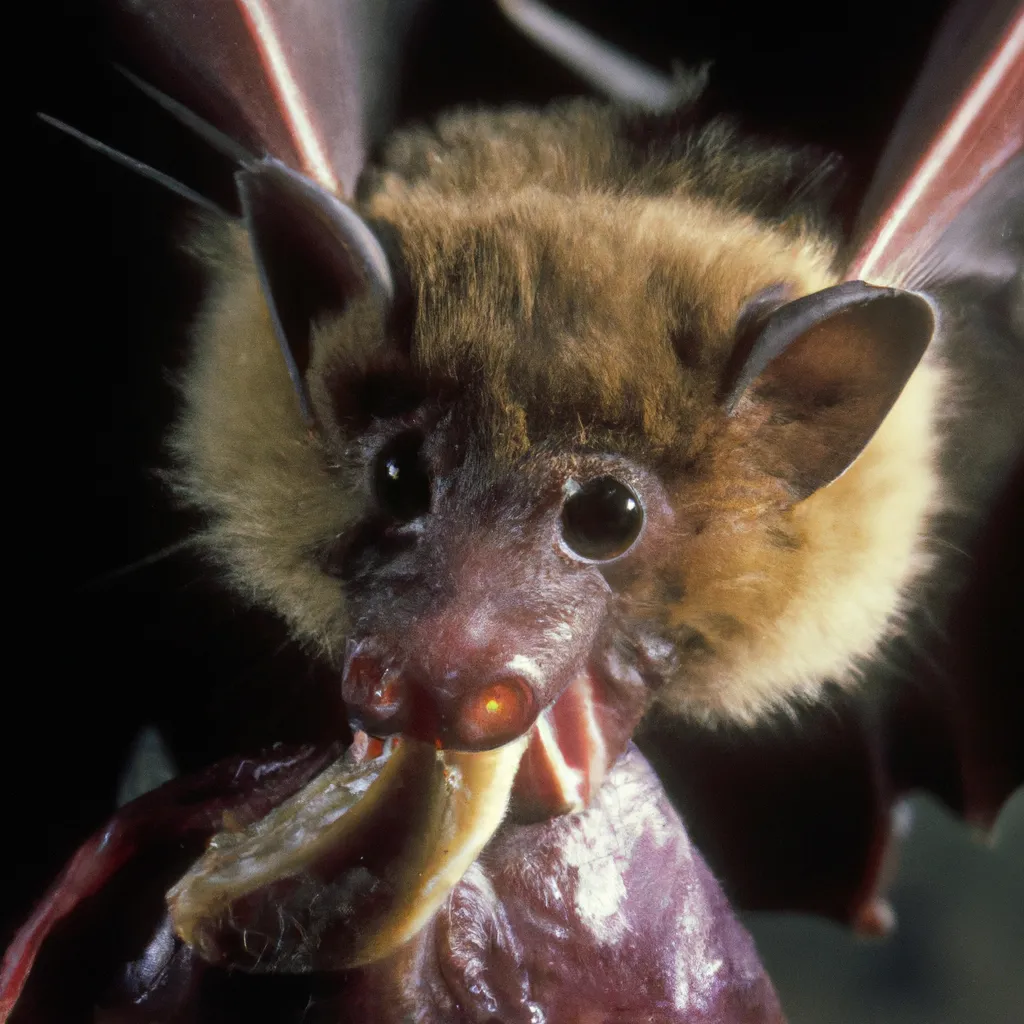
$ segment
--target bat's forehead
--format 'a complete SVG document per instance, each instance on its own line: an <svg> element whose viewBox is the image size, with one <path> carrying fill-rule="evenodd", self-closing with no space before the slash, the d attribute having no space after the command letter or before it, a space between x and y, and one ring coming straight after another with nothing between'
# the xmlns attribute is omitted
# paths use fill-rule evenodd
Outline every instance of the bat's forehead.
<svg viewBox="0 0 1024 1024"><path fill-rule="evenodd" d="M489 393L489 406L510 411L530 429L549 431L554 420L586 430L602 426L636 435L644 442L670 446L693 429L715 396L743 303L764 288L784 281L795 293L810 291L828 282L828 254L816 238L801 239L770 229L749 216L692 196L647 197L592 190L570 195L537 187L526 187L504 195L438 199L432 194L407 193L404 202L390 211L415 299L413 345L417 361L426 371L470 379Z"/></svg>
<svg viewBox="0 0 1024 1024"><path fill-rule="evenodd" d="M810 227L818 218L815 182L824 180L818 161L796 153L743 143L725 122L681 132L676 117L657 123L597 104L577 100L545 111L457 112L430 128L400 132L390 141L382 167L365 176L362 205L373 220L388 222L397 232L416 302L414 345L419 363L430 371L471 379L477 389L491 390L488 404L549 435L553 413L590 431L604 423L644 444L673 446L713 398L745 301L767 287L784 282L795 296L830 284L835 245Z"/></svg>

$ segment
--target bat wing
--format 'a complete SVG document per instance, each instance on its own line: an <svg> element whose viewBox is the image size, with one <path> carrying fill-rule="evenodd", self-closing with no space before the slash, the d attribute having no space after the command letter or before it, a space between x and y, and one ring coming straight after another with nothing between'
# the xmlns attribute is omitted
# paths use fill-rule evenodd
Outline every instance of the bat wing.
<svg viewBox="0 0 1024 1024"><path fill-rule="evenodd" d="M950 594L935 603L925 594L919 620L910 623L913 640L895 640L869 670L860 694L835 693L821 705L781 717L754 734L739 728L714 733L666 721L652 723L642 743L691 827L696 841L738 905L754 909L789 909L825 914L869 933L884 930L893 917L880 897L891 870L903 819L895 809L904 793L930 791L976 826L991 828L1005 800L1024 780L1024 705L1019 638L1024 549L1017 525L1024 519L1024 423L1019 395L1024 369L1024 8L1013 0L987 5L966 1L951 8L867 194L846 277L926 292L938 309L944 355L965 377L956 400L972 434L949 446L944 470L964 508L989 511L979 519L952 515L936 524L942 549L965 555L950 571Z"/></svg>
<svg viewBox="0 0 1024 1024"><path fill-rule="evenodd" d="M364 163L367 146L385 120L402 33L418 0L276 0L115 0L115 20L130 49L169 94L258 155L272 156L334 194L350 195Z"/></svg>
<svg viewBox="0 0 1024 1024"><path fill-rule="evenodd" d="M940 29L913 94L900 117L866 197L855 234L856 246L847 277L924 290L967 276L983 276L1001 283L1020 274L1024 187L1024 10L1016 0L980 4L964 0L954 5Z"/></svg>

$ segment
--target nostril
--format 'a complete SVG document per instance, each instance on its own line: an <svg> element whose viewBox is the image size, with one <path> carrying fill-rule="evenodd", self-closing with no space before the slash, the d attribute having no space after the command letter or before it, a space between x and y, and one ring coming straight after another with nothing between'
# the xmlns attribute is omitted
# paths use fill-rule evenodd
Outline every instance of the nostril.
<svg viewBox="0 0 1024 1024"><path fill-rule="evenodd" d="M459 704L454 725L454 740L459 745L474 749L484 749L501 745L525 733L536 716L538 710L533 690L525 680L518 676L504 676L465 696Z"/></svg>
<svg viewBox="0 0 1024 1024"><path fill-rule="evenodd" d="M342 696L350 711L358 716L366 730L372 733L392 732L398 729L404 702L404 686L400 673L391 669L386 669L377 657L366 654L356 654L348 661L342 680Z"/></svg>

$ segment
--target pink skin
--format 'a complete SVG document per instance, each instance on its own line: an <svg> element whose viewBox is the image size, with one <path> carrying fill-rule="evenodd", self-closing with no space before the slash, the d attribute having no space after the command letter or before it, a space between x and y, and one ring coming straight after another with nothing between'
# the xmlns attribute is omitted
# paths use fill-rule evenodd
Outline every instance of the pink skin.
<svg viewBox="0 0 1024 1024"><path fill-rule="evenodd" d="M345 994L346 1022L409 1020L474 1024L498 1020L506 1024L606 1024L644 1021L650 1024L769 1024L784 1018L748 935L738 922L643 756L632 746L615 764L586 812L502 829L416 942L393 959L355 973Z"/></svg>

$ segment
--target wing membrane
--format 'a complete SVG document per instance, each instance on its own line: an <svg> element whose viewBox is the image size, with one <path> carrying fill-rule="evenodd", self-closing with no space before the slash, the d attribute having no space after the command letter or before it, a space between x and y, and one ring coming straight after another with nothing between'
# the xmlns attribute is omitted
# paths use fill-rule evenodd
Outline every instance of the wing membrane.
<svg viewBox="0 0 1024 1024"><path fill-rule="evenodd" d="M1001 217L1020 218L1022 163L1014 159L1024 146L1024 5L1002 0L988 6L962 0L951 11L939 33L914 92L898 123L866 200L856 237L859 241L847 278L902 286L923 287L969 274L994 261L977 255L998 248L1003 233L960 232L957 222L963 214L974 225ZM952 261L959 253L966 268L959 276ZM941 259L934 254L938 246L944 251Z"/></svg>
<svg viewBox="0 0 1024 1024"><path fill-rule="evenodd" d="M350 195L364 162L367 144L397 70L394 61L382 58L398 47L403 29L418 0L120 0L115 1L116 20L132 51L165 90L256 153L273 156L333 192Z"/></svg>

